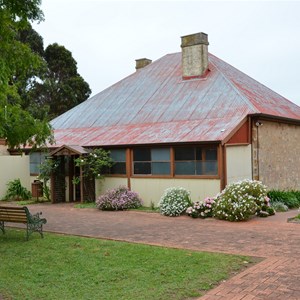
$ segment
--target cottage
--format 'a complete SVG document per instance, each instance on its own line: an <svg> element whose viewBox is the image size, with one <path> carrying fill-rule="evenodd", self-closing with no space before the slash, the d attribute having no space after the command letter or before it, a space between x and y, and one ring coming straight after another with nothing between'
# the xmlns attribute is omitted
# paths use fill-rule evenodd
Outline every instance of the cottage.
<svg viewBox="0 0 300 300"><path fill-rule="evenodd" d="M147 204L156 203L165 189L172 186L182 186L190 190L194 201L217 194L230 182L246 178L260 180L270 188L292 189L300 189L300 107L294 104L215 56L208 52L208 36L204 32L181 37L181 53L168 54L153 62L146 58L136 60L136 72L63 114L52 121L56 142L52 156L64 157L69 167L60 170L58 176L67 178L67 187L60 190L59 183L63 178L52 180L53 202L84 200L84 191L75 191L72 182L73 175L79 172L74 166L74 158L85 153L89 148L101 147L109 150L116 163L103 183L96 182L95 194L98 195L109 188L125 185L138 192Z"/></svg>

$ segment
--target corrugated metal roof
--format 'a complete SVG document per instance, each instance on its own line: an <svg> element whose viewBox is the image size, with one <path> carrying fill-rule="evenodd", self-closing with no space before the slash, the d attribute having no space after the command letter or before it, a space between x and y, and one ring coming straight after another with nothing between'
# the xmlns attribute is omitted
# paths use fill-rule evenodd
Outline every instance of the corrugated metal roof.
<svg viewBox="0 0 300 300"><path fill-rule="evenodd" d="M181 53L167 55L131 75L58 117L51 122L55 130L55 138L58 146L65 144L74 144L84 146L122 145L160 143L197 142L220 141L224 140L247 115L260 113L274 116L300 120L300 108L294 104L213 55L209 55L209 71L206 78L182 81Z"/></svg>

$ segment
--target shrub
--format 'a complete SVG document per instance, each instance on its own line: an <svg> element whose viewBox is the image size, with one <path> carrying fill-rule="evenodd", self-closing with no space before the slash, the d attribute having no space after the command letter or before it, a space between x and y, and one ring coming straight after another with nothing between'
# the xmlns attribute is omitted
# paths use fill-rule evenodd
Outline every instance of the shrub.
<svg viewBox="0 0 300 300"><path fill-rule="evenodd" d="M163 195L160 200L158 205L160 209L160 213L163 215L170 216L178 216L185 212L188 207L192 204L190 198L190 192L185 189L181 187L172 187L167 189L166 189Z"/></svg>
<svg viewBox="0 0 300 300"><path fill-rule="evenodd" d="M213 212L214 217L221 219L232 221L239 221L246 220L256 213L258 214L267 215L267 208L270 204L269 203L269 199L267 196L266 187L261 182L257 181L247 180L236 182L229 185L216 197L216 203Z"/></svg>
<svg viewBox="0 0 300 300"><path fill-rule="evenodd" d="M137 208L141 206L142 205L142 201L137 193L129 190L127 187L121 187L123 186L120 187L112 190L108 190L105 194L100 196L96 201L96 205L98 209L103 210L123 210L133 208Z"/></svg>
<svg viewBox="0 0 300 300"><path fill-rule="evenodd" d="M212 217L213 213L213 208L215 203L215 199L213 198L207 197L201 202L198 201L193 203L193 206L187 208L186 213L190 216L194 218L198 218L199 217L201 218Z"/></svg>
<svg viewBox="0 0 300 300"><path fill-rule="evenodd" d="M31 192L26 189L26 188L22 186L20 179L16 179L11 181L7 183L8 188L6 194L4 197L5 200L27 200L31 198Z"/></svg>
<svg viewBox="0 0 300 300"><path fill-rule="evenodd" d="M271 199L271 203L274 202L281 202L285 204L289 208L298 208L300 205L300 192L298 191L290 191L274 190L270 190L268 193L269 198Z"/></svg>
<svg viewBox="0 0 300 300"><path fill-rule="evenodd" d="M272 201L271 205L276 212L284 212L288 211L288 207L282 202L277 201L273 202Z"/></svg>

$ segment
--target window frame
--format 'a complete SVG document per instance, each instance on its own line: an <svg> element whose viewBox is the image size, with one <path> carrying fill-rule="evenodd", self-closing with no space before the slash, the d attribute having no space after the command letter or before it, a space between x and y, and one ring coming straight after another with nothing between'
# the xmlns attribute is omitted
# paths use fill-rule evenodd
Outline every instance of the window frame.
<svg viewBox="0 0 300 300"><path fill-rule="evenodd" d="M134 174L134 167L133 152L136 147L130 147L130 178L165 178L196 179L221 179L221 162L222 160L220 150L220 144L218 143L196 144L192 144L167 146L156 146L150 145L147 147L154 148L170 148L170 174L168 175L138 174ZM215 149L217 157L216 156L217 166L217 174L213 175L203 174L204 175L197 174L193 175L175 174L175 148L185 148L190 147L208 149ZM141 148L145 148L148 146L143 146ZM202 154L202 160L203 158L203 152Z"/></svg>
<svg viewBox="0 0 300 300"><path fill-rule="evenodd" d="M33 151L28 153L29 159L29 170L30 176L38 176L40 175L40 167L42 164L46 159L49 154L49 152L41 151ZM39 162L32 162L31 159L31 155L33 155L34 154L38 154L39 156ZM37 172L32 172L32 165L34 165L39 171Z"/></svg>
<svg viewBox="0 0 300 300"><path fill-rule="evenodd" d="M172 158L171 147L167 146L142 146L140 147L132 147L131 150L131 177L143 177L150 178L148 177L155 178L171 178L172 176ZM170 159L168 160L152 160L152 152L151 151L153 149L168 149L169 151L169 155ZM169 163L170 167L170 171L169 174L153 174L152 171L153 169L152 164L155 163ZM150 150L150 158L151 160L143 161L135 161L134 158L134 150L136 150L137 149L148 149ZM151 173L147 174L138 174L134 173L135 163L150 163L151 171Z"/></svg>
<svg viewBox="0 0 300 300"><path fill-rule="evenodd" d="M127 177L128 170L127 163L127 147L123 147L121 148L108 148L104 150L109 151L111 151L110 152L114 150L124 150L125 154L125 161L113 161L116 163L125 163L125 173L109 173L111 172L110 168L108 171L105 175L105 176L110 177Z"/></svg>
<svg viewBox="0 0 300 300"><path fill-rule="evenodd" d="M187 145L173 146L174 156L173 165L174 163L174 178L187 178L191 179L193 178L214 179L220 179L220 159L219 148L218 144L190 144L192 145ZM193 161L195 166L195 172L197 168L196 166L197 162L206 162L206 155L205 150L210 149L215 149L216 151L217 173L215 174L192 174L188 175L182 174L176 174L176 168L175 149L178 148L185 148L188 147L193 147L194 149L194 160L177 160L177 162L183 161ZM202 152L201 154L202 160L197 160L197 148L202 148Z"/></svg>

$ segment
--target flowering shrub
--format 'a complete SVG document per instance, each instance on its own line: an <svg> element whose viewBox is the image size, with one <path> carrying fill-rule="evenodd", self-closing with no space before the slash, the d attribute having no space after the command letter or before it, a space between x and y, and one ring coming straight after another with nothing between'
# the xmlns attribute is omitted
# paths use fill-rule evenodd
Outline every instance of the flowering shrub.
<svg viewBox="0 0 300 300"><path fill-rule="evenodd" d="M270 200L267 196L267 191L266 187L261 182L257 181L248 180L244 180L228 185L216 198L216 203L213 211L213 215L217 218L232 221L238 221L245 220L249 219L252 215L256 214L262 216L267 216L271 214L271 209L269 209L270 205Z"/></svg>
<svg viewBox="0 0 300 300"><path fill-rule="evenodd" d="M194 218L198 218L199 217L201 218L212 217L213 213L213 208L215 203L215 199L214 198L206 197L203 202L199 202L199 201L193 203L193 206L187 208L186 213L190 216Z"/></svg>
<svg viewBox="0 0 300 300"><path fill-rule="evenodd" d="M170 216L178 216L187 210L187 206L188 208L191 204L190 196L190 192L185 189L181 187L174 187L166 189L163 195L160 200L158 205L160 209L160 213L163 215Z"/></svg>
<svg viewBox="0 0 300 300"><path fill-rule="evenodd" d="M100 196L96 201L96 205L98 209L103 210L123 210L131 208L137 208L141 206L142 205L142 201L138 195L138 194L134 192L129 190L127 187L121 187L123 186L120 187L112 190L108 190L105 194Z"/></svg>
<svg viewBox="0 0 300 300"><path fill-rule="evenodd" d="M267 196L265 196L262 202L259 203L260 205L256 213L257 213L257 215L261 217L265 217L270 216L275 214L275 211L273 207L271 207L270 198Z"/></svg>

